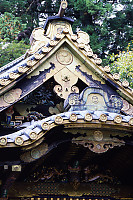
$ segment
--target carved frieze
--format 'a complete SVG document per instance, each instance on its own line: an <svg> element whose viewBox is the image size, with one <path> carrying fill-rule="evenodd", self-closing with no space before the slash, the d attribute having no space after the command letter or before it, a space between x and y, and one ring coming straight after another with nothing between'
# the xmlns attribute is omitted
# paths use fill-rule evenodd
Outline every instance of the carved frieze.
<svg viewBox="0 0 133 200"><path fill-rule="evenodd" d="M125 143L123 140L122 140L115 138L108 138L108 139L104 137L102 132L100 131L94 131L93 138L92 140L90 137L90 139L87 137L83 137L81 136L77 138L73 138L72 141L72 143L74 143L78 145L82 145L86 148L89 148L92 152L99 153L103 153L115 147L119 147L126 144Z"/></svg>
<svg viewBox="0 0 133 200"><path fill-rule="evenodd" d="M65 108L71 106L70 110L88 110L86 109L93 110L97 110L113 112L120 113L120 109L121 109L123 104L122 100L119 96L113 95L111 95L109 99L108 94L101 89L99 88L92 88L87 87L89 88L84 89L82 93L80 95L78 94L70 94L64 104L65 106ZM107 117L106 117L102 115L101 114L100 119L102 121L107 121Z"/></svg>

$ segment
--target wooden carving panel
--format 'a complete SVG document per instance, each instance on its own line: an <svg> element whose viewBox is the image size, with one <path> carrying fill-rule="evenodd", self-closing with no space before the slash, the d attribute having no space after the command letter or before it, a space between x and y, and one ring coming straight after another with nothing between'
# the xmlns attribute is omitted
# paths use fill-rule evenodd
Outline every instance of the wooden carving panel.
<svg viewBox="0 0 133 200"><path fill-rule="evenodd" d="M66 99L70 93L79 93L79 89L75 86L74 86L77 82L78 81L78 77L71 72L66 68L64 68L56 74L54 76L55 81L61 85L57 85L54 87L54 91L58 94L57 95L64 99Z"/></svg>

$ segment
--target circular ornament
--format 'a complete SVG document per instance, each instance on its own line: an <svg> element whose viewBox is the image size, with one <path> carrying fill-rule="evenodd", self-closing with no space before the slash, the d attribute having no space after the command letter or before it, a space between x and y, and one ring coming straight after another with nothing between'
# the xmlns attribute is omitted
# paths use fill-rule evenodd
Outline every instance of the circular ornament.
<svg viewBox="0 0 133 200"><path fill-rule="evenodd" d="M102 59L98 58L95 59L96 64L100 64L99 65L102 63Z"/></svg>
<svg viewBox="0 0 133 200"><path fill-rule="evenodd" d="M100 131L95 131L93 136L96 141L101 141L103 138L103 133Z"/></svg>
<svg viewBox="0 0 133 200"><path fill-rule="evenodd" d="M49 124L47 122L43 122L42 125L42 129L44 130L48 130L49 128Z"/></svg>
<svg viewBox="0 0 133 200"><path fill-rule="evenodd" d="M3 97L4 101L9 104L13 103L15 100L15 99L14 95L10 92L6 93L5 93Z"/></svg>
<svg viewBox="0 0 133 200"><path fill-rule="evenodd" d="M129 82L126 80L125 79L122 83L122 86L127 87L129 86Z"/></svg>
<svg viewBox="0 0 133 200"><path fill-rule="evenodd" d="M16 136L15 143L17 145L22 145L23 143L24 142L22 137L18 136L17 138Z"/></svg>
<svg viewBox="0 0 133 200"><path fill-rule="evenodd" d="M92 121L93 118L91 114L90 113L86 113L85 118L86 121Z"/></svg>
<svg viewBox="0 0 133 200"><path fill-rule="evenodd" d="M4 146L5 145L7 144L7 138L3 137L1 138L0 139L0 145Z"/></svg>
<svg viewBox="0 0 133 200"><path fill-rule="evenodd" d="M105 66L104 69L105 72L109 73L111 69L110 68L109 66Z"/></svg>
<svg viewBox="0 0 133 200"><path fill-rule="evenodd" d="M37 133L35 132L31 132L29 135L32 140L38 139L37 138Z"/></svg>
<svg viewBox="0 0 133 200"><path fill-rule="evenodd" d="M43 53L48 53L49 52L49 48L45 46L43 47L41 48L43 49L41 49Z"/></svg>
<svg viewBox="0 0 133 200"><path fill-rule="evenodd" d="M33 149L31 152L31 157L34 159L38 159L40 156L40 151L36 149Z"/></svg>
<svg viewBox="0 0 133 200"><path fill-rule="evenodd" d="M72 63L73 59L72 55L69 51L65 50L61 49L63 50L58 51L56 55L58 62L63 65L70 65Z"/></svg>
<svg viewBox="0 0 133 200"><path fill-rule="evenodd" d="M56 116L55 121L56 124L62 124L63 122L63 118L60 116Z"/></svg>
<svg viewBox="0 0 133 200"><path fill-rule="evenodd" d="M129 123L132 127L133 125L133 118L130 118Z"/></svg>
<svg viewBox="0 0 133 200"><path fill-rule="evenodd" d="M119 115L117 115L116 117L115 115L114 122L119 124L120 123L122 122L122 117Z"/></svg>
<svg viewBox="0 0 133 200"><path fill-rule="evenodd" d="M113 76L113 77L115 80L119 80L120 79L120 75L118 73L114 73Z"/></svg>
<svg viewBox="0 0 133 200"><path fill-rule="evenodd" d="M88 51L87 54L88 58L89 57L93 56L93 52L92 51Z"/></svg>
<svg viewBox="0 0 133 200"><path fill-rule="evenodd" d="M74 113L73 112L70 116L70 121L74 121L73 122L77 121L77 115Z"/></svg>
<svg viewBox="0 0 133 200"><path fill-rule="evenodd" d="M101 114L99 120L103 122L106 122L107 120L107 115L105 114Z"/></svg>

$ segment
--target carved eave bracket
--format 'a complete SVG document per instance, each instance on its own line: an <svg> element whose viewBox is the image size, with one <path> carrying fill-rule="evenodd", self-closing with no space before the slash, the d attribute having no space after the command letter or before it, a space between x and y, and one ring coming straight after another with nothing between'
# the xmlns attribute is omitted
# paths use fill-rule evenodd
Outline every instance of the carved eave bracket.
<svg viewBox="0 0 133 200"><path fill-rule="evenodd" d="M108 151L108 150L113 148L115 147L119 147L125 145L125 142L122 140L120 140L116 138L112 139L111 139L107 141L98 141L84 140L86 139L81 140L77 140L73 139L72 142L73 143L77 144L78 145L82 145L86 148L89 148L92 152L97 153L104 153Z"/></svg>

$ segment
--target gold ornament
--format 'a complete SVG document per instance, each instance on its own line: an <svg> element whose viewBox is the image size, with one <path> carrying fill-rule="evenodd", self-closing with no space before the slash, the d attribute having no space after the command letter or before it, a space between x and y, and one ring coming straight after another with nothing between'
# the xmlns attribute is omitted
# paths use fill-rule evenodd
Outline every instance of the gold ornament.
<svg viewBox="0 0 133 200"><path fill-rule="evenodd" d="M3 137L1 137L0 140L0 145L4 146L5 145L7 144L7 138Z"/></svg>
<svg viewBox="0 0 133 200"><path fill-rule="evenodd" d="M116 115L118 116L115 116L114 121L116 123L121 123L122 121L122 117L120 115Z"/></svg>
<svg viewBox="0 0 133 200"><path fill-rule="evenodd" d="M44 130L48 130L49 128L49 124L47 122L43 122L42 125L42 129Z"/></svg>
<svg viewBox="0 0 133 200"><path fill-rule="evenodd" d="M107 115L105 114L101 114L99 118L100 121L105 122L107 121Z"/></svg>
<svg viewBox="0 0 133 200"><path fill-rule="evenodd" d="M92 121L92 117L93 118L91 114L90 113L86 113L85 118L86 121Z"/></svg>
<svg viewBox="0 0 133 200"><path fill-rule="evenodd" d="M100 131L95 131L93 136L96 141L101 141L103 138L103 133Z"/></svg>
<svg viewBox="0 0 133 200"><path fill-rule="evenodd" d="M72 63L73 59L72 55L69 51L65 50L61 49L63 50L59 50L56 55L58 62L62 64L63 65L70 65Z"/></svg>
<svg viewBox="0 0 133 200"><path fill-rule="evenodd" d="M37 133L35 132L31 132L29 135L32 140L38 139L37 138Z"/></svg>
<svg viewBox="0 0 133 200"><path fill-rule="evenodd" d="M60 116L56 116L55 121L56 124L62 124L63 122L63 118Z"/></svg>
<svg viewBox="0 0 133 200"><path fill-rule="evenodd" d="M16 137L15 142L16 145L22 145L23 143L23 138L21 136L17 136L19 137Z"/></svg>
<svg viewBox="0 0 133 200"><path fill-rule="evenodd" d="M69 120L75 122L77 121L77 115L74 113L73 112L70 116Z"/></svg>
<svg viewBox="0 0 133 200"><path fill-rule="evenodd" d="M133 118L130 118L129 123L132 127L133 125Z"/></svg>
<svg viewBox="0 0 133 200"><path fill-rule="evenodd" d="M119 80L120 79L120 75L118 73L114 73L113 76L113 77L115 80Z"/></svg>
<svg viewBox="0 0 133 200"><path fill-rule="evenodd" d="M129 82L126 80L125 79L122 83L122 86L127 87L129 86Z"/></svg>
<svg viewBox="0 0 133 200"><path fill-rule="evenodd" d="M110 68L109 66L105 66L104 69L105 72L109 73L111 69Z"/></svg>

